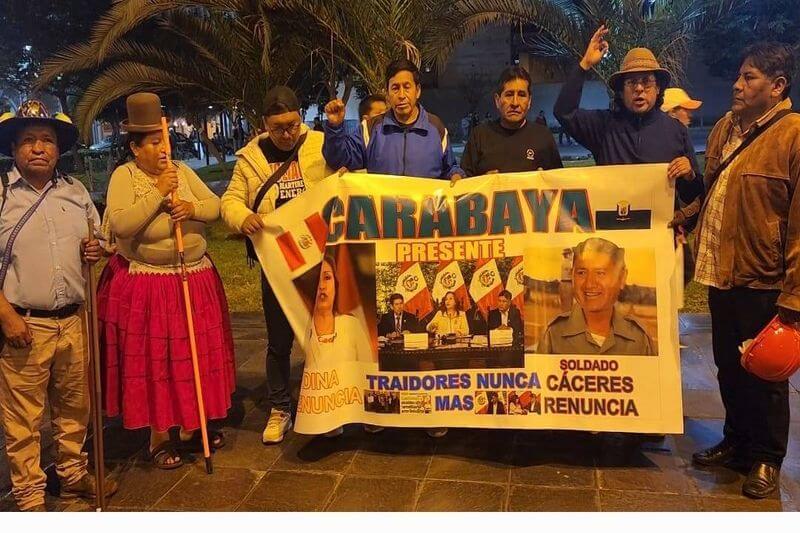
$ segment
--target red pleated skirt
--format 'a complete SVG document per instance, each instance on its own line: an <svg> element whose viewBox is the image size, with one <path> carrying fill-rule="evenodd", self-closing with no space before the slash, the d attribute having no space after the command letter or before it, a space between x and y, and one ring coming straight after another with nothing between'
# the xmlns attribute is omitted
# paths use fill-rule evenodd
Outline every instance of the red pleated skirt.
<svg viewBox="0 0 800 533"><path fill-rule="evenodd" d="M160 432L179 425L189 432L200 427L181 275L172 273L129 273L129 261L117 254L112 257L102 273L98 286L98 313L104 374L103 378L104 406L108 416L122 416L123 426L128 429L151 427ZM235 361L228 306L221 280L214 266L189 273L188 278L205 411L208 419L226 418L235 386Z"/></svg>

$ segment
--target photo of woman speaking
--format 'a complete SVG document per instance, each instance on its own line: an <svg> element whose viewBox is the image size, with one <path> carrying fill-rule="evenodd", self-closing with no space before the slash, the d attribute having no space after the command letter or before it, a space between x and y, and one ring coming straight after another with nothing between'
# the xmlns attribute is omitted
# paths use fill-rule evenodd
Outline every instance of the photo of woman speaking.
<svg viewBox="0 0 800 533"><path fill-rule="evenodd" d="M459 336L464 336L469 334L469 326L465 312L461 310L460 305L453 291L448 291L444 296L434 317L427 325L426 330L442 336L452 334Z"/></svg>
<svg viewBox="0 0 800 533"><path fill-rule="evenodd" d="M309 332L309 339L306 357L305 369L314 369L333 366L341 362L349 361L368 362L372 361L369 339L359 319L351 314L341 313L337 307L339 286L334 258L327 254L323 258Z"/></svg>

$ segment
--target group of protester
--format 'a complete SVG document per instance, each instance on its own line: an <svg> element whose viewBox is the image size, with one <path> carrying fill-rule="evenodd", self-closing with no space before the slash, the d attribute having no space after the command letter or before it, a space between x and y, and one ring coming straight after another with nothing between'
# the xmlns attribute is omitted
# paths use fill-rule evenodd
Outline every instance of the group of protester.
<svg viewBox="0 0 800 533"><path fill-rule="evenodd" d="M50 404L62 497L93 497L96 491L83 449L89 416L88 353L80 306L84 303L84 267L110 255L98 288L105 414L121 417L125 429L150 428L149 456L156 468L179 468L184 450L199 448L198 415L173 225L182 223L200 372L208 420L225 418L235 385L233 342L224 288L207 250L204 228L220 216L232 230L249 237L264 229L263 217L341 169L455 181L470 176L562 167L558 149L549 128L527 118L532 102L530 75L518 65L502 72L493 98L500 118L473 128L460 163L455 158L445 124L419 104L422 89L417 65L400 59L386 68L386 94L365 99L359 130L349 134L344 127L345 105L340 99L327 103L323 131L311 131L302 121L298 99L289 87L275 87L266 94L262 133L239 150L231 183L219 200L187 165L170 161L161 131L161 104L156 94L138 93L127 99L128 160L112 173L101 233L88 235L87 216L101 223L84 186L56 169L57 158L75 143L78 132L65 115L52 116L35 100L0 118L0 151L14 157L14 168L3 179L1 220L0 321L4 342L0 356L0 410L15 499L20 510L44 510L45 475L41 467L40 430L46 400ZM610 110L580 109L582 86L609 49L603 26L593 36L580 63L568 74L553 113L570 136L590 150L598 165L668 163L667 177L677 188L675 228L695 229L696 279L709 287L714 354L726 416L723 440L716 446L696 453L693 461L704 466L743 462L751 469L742 492L758 499L776 490L789 435L788 382L768 383L746 372L739 364L739 344L752 337L777 313L787 325L800 319L800 195L794 194L800 174L800 117L791 113L792 51L781 44L758 43L744 52L730 111L715 125L708 139L705 172L699 167L687 128L690 112L700 104L670 86L670 75L647 48L631 49L610 81L615 96ZM263 271L260 290L268 335L266 361L268 417L262 437L264 444L279 443L291 428L290 355L295 335ZM586 317L586 341L599 350L598 338L614 337L615 323ZM447 306L436 328L457 330ZM226 445L221 431L210 431L212 448ZM441 437L447 429L434 427L429 434ZM108 481L105 492L114 493L117 484ZM387 333L406 327L393 323ZM175 442L168 432L179 427Z"/></svg>

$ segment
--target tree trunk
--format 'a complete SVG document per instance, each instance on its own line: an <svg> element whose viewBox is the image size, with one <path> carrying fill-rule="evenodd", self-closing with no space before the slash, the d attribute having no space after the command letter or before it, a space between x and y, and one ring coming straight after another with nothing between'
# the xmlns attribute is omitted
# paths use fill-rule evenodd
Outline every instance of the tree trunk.
<svg viewBox="0 0 800 533"><path fill-rule="evenodd" d="M73 162L74 173L81 174L85 172L85 168L84 163L79 153L77 144L71 148L71 154ZM61 107L62 113L69 114L69 109L66 91L64 90L58 90L55 94L59 101ZM90 190L93 190L93 180L90 179Z"/></svg>

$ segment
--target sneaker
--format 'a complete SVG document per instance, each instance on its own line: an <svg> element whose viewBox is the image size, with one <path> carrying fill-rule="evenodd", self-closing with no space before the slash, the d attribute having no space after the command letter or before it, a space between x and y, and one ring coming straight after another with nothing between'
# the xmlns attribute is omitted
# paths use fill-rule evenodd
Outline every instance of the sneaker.
<svg viewBox="0 0 800 533"><path fill-rule="evenodd" d="M363 428L366 433L372 434L376 434L381 432L385 430L385 427L383 426L374 425L370 424L363 424Z"/></svg>
<svg viewBox="0 0 800 533"><path fill-rule="evenodd" d="M62 486L60 492L60 498L65 499L72 499L76 498L91 499L95 498L97 491L96 481L94 476L87 473L76 482L71 484ZM118 483L113 479L106 478L104 485L105 496L110 498L118 489Z"/></svg>
<svg viewBox="0 0 800 533"><path fill-rule="evenodd" d="M433 438L440 438L445 436L448 432L448 428L444 427L438 428L428 428L426 431L429 436Z"/></svg>
<svg viewBox="0 0 800 533"><path fill-rule="evenodd" d="M339 426L339 427L327 432L323 434L324 437L329 438L335 438L341 436L343 433L343 426Z"/></svg>
<svg viewBox="0 0 800 533"><path fill-rule="evenodd" d="M285 435L292 427L292 422L290 413L282 411L278 409L272 409L271 413L267 421L267 424L262 434L262 442L265 444L275 444L284 440Z"/></svg>

